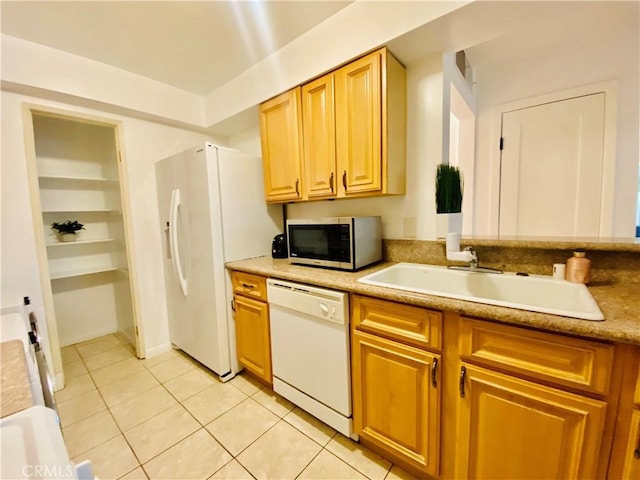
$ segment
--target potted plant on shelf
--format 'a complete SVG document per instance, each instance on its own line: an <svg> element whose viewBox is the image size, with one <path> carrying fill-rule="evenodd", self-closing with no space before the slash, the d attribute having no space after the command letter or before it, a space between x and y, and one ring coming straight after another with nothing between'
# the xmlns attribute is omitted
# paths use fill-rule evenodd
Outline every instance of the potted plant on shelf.
<svg viewBox="0 0 640 480"><path fill-rule="evenodd" d="M438 236L442 237L449 233L461 233L462 229L462 204L464 185L462 174L459 168L446 164L441 164L437 166L436 179L436 201L437 223L436 227Z"/></svg>
<svg viewBox="0 0 640 480"><path fill-rule="evenodd" d="M62 223L54 222L51 226L52 229L56 230L61 241L66 242L75 241L77 237L76 236L78 231L84 229L84 225L80 223L76 220L72 221L68 220Z"/></svg>

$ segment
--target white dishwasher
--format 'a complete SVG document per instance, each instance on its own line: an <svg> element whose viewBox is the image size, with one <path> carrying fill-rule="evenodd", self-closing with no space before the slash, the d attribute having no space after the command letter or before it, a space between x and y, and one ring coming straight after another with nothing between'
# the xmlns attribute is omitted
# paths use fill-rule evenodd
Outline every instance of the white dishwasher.
<svg viewBox="0 0 640 480"><path fill-rule="evenodd" d="M273 383L273 390L346 436L353 436L352 422L349 341L349 314L348 297L346 293L278 280L267 279L267 288L270 316Z"/></svg>

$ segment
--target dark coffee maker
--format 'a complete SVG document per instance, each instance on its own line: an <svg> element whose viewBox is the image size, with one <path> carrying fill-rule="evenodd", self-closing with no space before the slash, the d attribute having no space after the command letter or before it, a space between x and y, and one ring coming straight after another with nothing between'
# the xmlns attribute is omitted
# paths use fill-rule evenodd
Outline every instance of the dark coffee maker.
<svg viewBox="0 0 640 480"><path fill-rule="evenodd" d="M272 258L287 258L288 256L287 240L285 234L278 234L273 238L272 247Z"/></svg>

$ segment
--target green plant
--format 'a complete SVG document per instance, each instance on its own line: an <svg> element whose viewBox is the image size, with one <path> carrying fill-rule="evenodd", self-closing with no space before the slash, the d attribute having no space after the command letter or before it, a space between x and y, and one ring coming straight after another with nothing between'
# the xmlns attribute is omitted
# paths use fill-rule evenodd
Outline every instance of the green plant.
<svg viewBox="0 0 640 480"><path fill-rule="evenodd" d="M441 164L437 166L436 179L436 203L437 213L456 213L461 212L462 207L463 189L463 180L462 175L458 167L453 166L446 164Z"/></svg>
<svg viewBox="0 0 640 480"><path fill-rule="evenodd" d="M80 223L76 220L72 221L68 220L62 223L54 222L51 226L51 228L57 230L59 234L73 234L75 235L77 231L84 229L84 225Z"/></svg>

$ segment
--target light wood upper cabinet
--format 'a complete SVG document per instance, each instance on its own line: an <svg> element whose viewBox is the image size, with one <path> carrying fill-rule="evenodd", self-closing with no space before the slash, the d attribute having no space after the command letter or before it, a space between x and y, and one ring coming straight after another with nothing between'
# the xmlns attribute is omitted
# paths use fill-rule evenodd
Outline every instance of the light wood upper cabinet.
<svg viewBox="0 0 640 480"><path fill-rule="evenodd" d="M382 48L321 77L266 102L260 105L262 151L264 166L266 199L270 202L282 202L363 196L404 194L406 165L406 70L386 49Z"/></svg>
<svg viewBox="0 0 640 480"><path fill-rule="evenodd" d="M334 74L329 74L302 86L302 105L304 145L304 169L306 177L306 183L307 195L309 199L329 198L336 196L336 157L335 134L334 93Z"/></svg>
<svg viewBox="0 0 640 480"><path fill-rule="evenodd" d="M303 199L302 159L303 155L302 137L301 96L300 86L273 98L260 105L260 117L261 143L263 159L265 194L267 202L283 202Z"/></svg>
<svg viewBox="0 0 640 480"><path fill-rule="evenodd" d="M460 379L460 391L457 422L458 430L458 449L456 453L456 478L497 479L567 479L596 478L601 444L605 425L606 402L589 398L519 379L511 376L463 363L464 374Z"/></svg>
<svg viewBox="0 0 640 480"><path fill-rule="evenodd" d="M364 194L405 194L406 119L406 83L405 68L384 48L336 70L335 76L336 96L336 137L338 172L340 176L340 196L360 196Z"/></svg>

